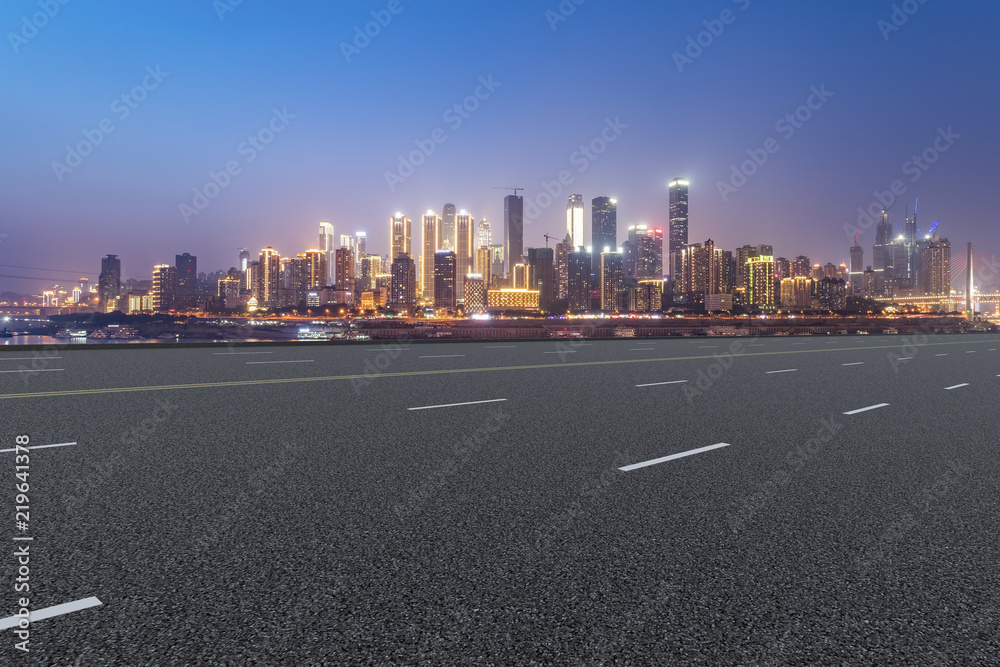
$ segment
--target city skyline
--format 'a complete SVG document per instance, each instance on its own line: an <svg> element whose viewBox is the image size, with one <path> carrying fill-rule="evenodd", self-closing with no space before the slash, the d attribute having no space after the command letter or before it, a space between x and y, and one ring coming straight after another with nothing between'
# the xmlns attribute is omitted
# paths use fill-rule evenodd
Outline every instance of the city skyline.
<svg viewBox="0 0 1000 667"><path fill-rule="evenodd" d="M9 213L1 228L0 264L86 271L95 280L94 259L113 252L126 260L125 274L138 275L184 251L195 253L205 267L229 268L232 247L270 244L278 248L313 248L315 221L331 221L339 232L368 231L370 248L389 246L383 218L399 210L411 217L448 201L494 223L494 239L502 238L503 203L494 187L524 187L525 247L543 245L542 234L564 237L566 196L582 193L589 234L589 200L606 195L619 201L618 230L637 224L668 228L667 184L680 173L692 183L690 239L713 238L721 248L781 238L797 253L848 262L851 235L844 229L883 194L896 200L889 212L902 223L904 205L920 196L923 220L942 220L953 243L972 241L989 256L998 252L988 178L999 139L992 123L999 105L994 89L974 83L988 80L995 47L986 32L1000 9L981 1L948 8L927 3L901 26L885 29L892 8L848 2L821 8L734 2L726 24L705 7L616 6L590 0L569 14L524 3L513 7L422 7L406 4L358 54L342 48L384 8L364 3L303 3L294 13L243 4L219 15L210 8L160 6L137 18L117 7L62 11L25 43L11 44L10 86L34 92L6 110L8 126L25 129L8 140L10 160L0 184L0 205ZM456 31L471 20L485 28L456 65L447 46L433 44L397 67L399 49L416 42L428 26ZM59 277L4 267L1 290L38 291L16 276ZM494 54L513 29L526 41L522 54L501 59ZM276 31L297 34L287 53L256 48ZM102 56L109 67L84 68L65 57L75 49ZM565 49L599 35L611 41L598 55ZM931 48L941 30L955 29L968 36L944 49ZM11 3L12 27L38 9L34 2ZM604 95L584 95L578 85L587 81L607 82ZM448 72L432 81L413 76L413 69ZM861 230L864 246L876 236L872 225ZM340 103L342 90L352 90L352 105ZM218 91L218 76L235 84ZM114 130L99 130L106 118Z"/></svg>

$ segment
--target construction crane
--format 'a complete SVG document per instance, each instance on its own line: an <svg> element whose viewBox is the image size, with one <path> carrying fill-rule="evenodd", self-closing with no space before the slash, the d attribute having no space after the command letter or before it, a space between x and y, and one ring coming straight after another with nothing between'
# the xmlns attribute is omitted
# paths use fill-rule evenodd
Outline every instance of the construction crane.
<svg viewBox="0 0 1000 667"><path fill-rule="evenodd" d="M547 234L543 234L546 244L546 248L548 248L548 243L550 239L556 240L558 243L559 239L557 237L551 236Z"/></svg>
<svg viewBox="0 0 1000 667"><path fill-rule="evenodd" d="M514 191L514 195L517 196L518 191L522 191L525 189L522 187L515 186L513 187L494 187L493 189L513 190Z"/></svg>

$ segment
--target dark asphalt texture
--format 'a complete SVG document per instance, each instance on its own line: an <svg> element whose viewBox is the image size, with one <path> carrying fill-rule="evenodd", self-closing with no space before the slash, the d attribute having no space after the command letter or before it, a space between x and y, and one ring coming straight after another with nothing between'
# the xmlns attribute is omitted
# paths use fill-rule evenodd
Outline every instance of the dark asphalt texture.
<svg viewBox="0 0 1000 667"><path fill-rule="evenodd" d="M960 336L825 336L470 343L242 348L59 350L60 359L18 361L35 353L3 350L0 371L39 363L62 371L0 374L3 449L24 432L36 445L77 441L79 445L31 452L31 600L35 610L96 595L104 605L32 624L30 655L14 650L14 632L3 630L0 665L1000 665L1000 437L998 431L1000 336ZM718 443L727 447L624 473L618 467ZM62 395L45 393L227 382L250 384ZM14 515L14 454L9 454L5 501ZM502 398L502 402L415 411L406 408ZM0 596L4 618L16 612L12 582ZM356 378L254 385L267 379ZM9 546L2 566L12 575L17 563ZM841 413L880 403L890 406L853 415Z"/></svg>

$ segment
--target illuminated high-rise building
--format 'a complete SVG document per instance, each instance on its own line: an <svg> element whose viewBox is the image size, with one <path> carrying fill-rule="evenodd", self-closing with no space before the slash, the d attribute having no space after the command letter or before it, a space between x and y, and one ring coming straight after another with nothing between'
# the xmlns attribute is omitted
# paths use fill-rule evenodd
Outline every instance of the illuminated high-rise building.
<svg viewBox="0 0 1000 667"><path fill-rule="evenodd" d="M584 211L583 198L581 194L571 194L568 199L566 214L566 227L567 233L571 238L574 245L582 245L584 242Z"/></svg>
<svg viewBox="0 0 1000 667"><path fill-rule="evenodd" d="M550 312L555 291L554 284L554 250L550 248L528 248L528 289L539 291L539 307L544 312Z"/></svg>
<svg viewBox="0 0 1000 667"><path fill-rule="evenodd" d="M592 222L591 245L594 249L592 271L595 277L599 276L600 264L600 254L605 251L614 251L618 248L617 235L617 200L604 196L592 199ZM573 240L575 247L584 245L583 238Z"/></svg>
<svg viewBox="0 0 1000 667"><path fill-rule="evenodd" d="M480 247L485 246L489 247L492 243L492 233L491 226L488 220L484 219L478 224L478 231L476 247ZM484 280L487 278L484 275Z"/></svg>
<svg viewBox="0 0 1000 667"><path fill-rule="evenodd" d="M505 246L500 244L495 244L490 247L492 266L492 276L498 276L502 277L506 274L504 273L505 261Z"/></svg>
<svg viewBox="0 0 1000 667"><path fill-rule="evenodd" d="M422 252L420 256L420 273L421 295L423 299L433 302L434 288L434 261L437 250L441 248L440 235L442 220L435 212L429 210L424 215L422 221Z"/></svg>
<svg viewBox="0 0 1000 667"><path fill-rule="evenodd" d="M811 278L803 276L785 277L780 282L780 299L782 308L793 309L807 310L811 308L811 302L813 291L813 282Z"/></svg>
<svg viewBox="0 0 1000 667"><path fill-rule="evenodd" d="M177 288L177 275L175 267L167 264L154 265L152 280L153 286L152 290L153 302L152 306L154 311L160 312L168 310L173 307L176 296Z"/></svg>
<svg viewBox="0 0 1000 667"><path fill-rule="evenodd" d="M354 291L355 268L354 255L353 249L347 246L336 249L336 280L335 285L337 291Z"/></svg>
<svg viewBox="0 0 1000 667"><path fill-rule="evenodd" d="M657 255L657 238L652 234L653 230L648 230L645 235L638 236L636 240L635 259L635 278L639 280L652 279L661 279L659 264L659 259ZM659 240L662 248L662 235Z"/></svg>
<svg viewBox="0 0 1000 667"><path fill-rule="evenodd" d="M363 231L358 231L355 236L355 241L356 261L360 263L361 258L367 254L367 234Z"/></svg>
<svg viewBox="0 0 1000 667"><path fill-rule="evenodd" d="M654 277L658 279L663 277L664 271L664 230L660 228L652 228L647 230L647 236L653 240L653 244L655 256Z"/></svg>
<svg viewBox="0 0 1000 667"><path fill-rule="evenodd" d="M950 258L951 245L948 239L937 237L927 243L922 252L920 277L922 282L921 289L925 295L949 295L951 291L951 284L952 280Z"/></svg>
<svg viewBox="0 0 1000 667"><path fill-rule="evenodd" d="M859 294L862 290L863 276L865 268L864 263L864 249L859 243L850 248L850 259L851 263L850 274L850 280L853 292Z"/></svg>
<svg viewBox="0 0 1000 667"><path fill-rule="evenodd" d="M613 312L621 309L621 303L624 286L624 275L621 252L615 251L605 251L600 254L601 259L600 280L601 309L606 312Z"/></svg>
<svg viewBox="0 0 1000 667"><path fill-rule="evenodd" d="M512 271L512 289L528 289L528 265L520 261L519 263L515 264Z"/></svg>
<svg viewBox="0 0 1000 667"><path fill-rule="evenodd" d="M473 216L463 209L456 219L456 269L455 292L457 301L464 301L464 285L466 274L474 272L475 226L475 220Z"/></svg>
<svg viewBox="0 0 1000 667"><path fill-rule="evenodd" d="M361 259L359 275L361 291L371 291L375 289L376 285L376 276L380 274L382 266L381 257L376 254L365 254Z"/></svg>
<svg viewBox="0 0 1000 667"><path fill-rule="evenodd" d="M441 227L439 234L439 249L443 249L456 250L457 243L456 230L456 225L457 209L454 203L446 203L443 208Z"/></svg>
<svg viewBox="0 0 1000 667"><path fill-rule="evenodd" d="M303 254L305 259L304 286L307 289L314 290L326 287L326 283L328 272L326 264L326 253L320 249L310 249Z"/></svg>
<svg viewBox="0 0 1000 667"><path fill-rule="evenodd" d="M319 227L319 242L318 249L326 255L326 261L327 273L322 286L333 286L335 282L335 255L336 247L334 233L334 225L328 222L320 222Z"/></svg>
<svg viewBox="0 0 1000 667"><path fill-rule="evenodd" d="M523 251L523 196L515 195L504 196L504 222L505 238L504 247L505 275L510 275L513 265L522 261Z"/></svg>
<svg viewBox="0 0 1000 667"><path fill-rule="evenodd" d="M811 277L811 261L809 257L800 255L791 261L791 277Z"/></svg>
<svg viewBox="0 0 1000 667"><path fill-rule="evenodd" d="M671 278L680 273L680 261L679 252L682 247L688 245L688 227L689 223L688 200L689 183L686 179L676 178L669 184L669 240L670 270Z"/></svg>
<svg viewBox="0 0 1000 667"><path fill-rule="evenodd" d="M238 249L239 255L238 262L237 266L241 272L245 273L250 262L250 250L246 247L242 247Z"/></svg>
<svg viewBox="0 0 1000 667"><path fill-rule="evenodd" d="M108 312L108 307L114 308L121 293L121 263L117 255L108 254L101 262L101 272L99 276L98 287L99 306L102 312Z"/></svg>
<svg viewBox="0 0 1000 667"><path fill-rule="evenodd" d="M398 213L390 219L391 231L391 252L390 256L393 260L401 254L411 255L411 220L402 214Z"/></svg>
<svg viewBox="0 0 1000 667"><path fill-rule="evenodd" d="M891 246L893 241L892 230L892 226L889 221L888 212L884 209L881 213L879 221L876 226L876 239L873 248L873 269L877 272L881 271L885 273L887 268L891 274L893 257Z"/></svg>
<svg viewBox="0 0 1000 667"><path fill-rule="evenodd" d="M467 316L484 313L487 305L487 289L482 275L478 273L469 273L465 279L465 290L464 311Z"/></svg>
<svg viewBox="0 0 1000 667"><path fill-rule="evenodd" d="M391 265L389 297L388 302L389 306L399 311L412 314L415 308L417 287L416 266L409 254L405 253L396 256ZM382 287L378 277L376 277L376 287Z"/></svg>
<svg viewBox="0 0 1000 667"><path fill-rule="evenodd" d="M280 276L280 254L269 246L261 251L259 258L259 287L258 306L263 307L272 307L277 305L277 301Z"/></svg>
<svg viewBox="0 0 1000 667"><path fill-rule="evenodd" d="M746 292L748 305L763 309L770 309L775 307L775 301L773 271L773 256L767 255L759 255L748 258L745 267Z"/></svg>
<svg viewBox="0 0 1000 667"><path fill-rule="evenodd" d="M485 286L488 290L492 283L492 260L491 251L488 246L484 245L477 249L475 255L474 272L481 276Z"/></svg>
<svg viewBox="0 0 1000 667"><path fill-rule="evenodd" d="M567 294L569 309L574 312L585 312L590 310L593 290L591 281L592 261L590 251L581 246L569 253Z"/></svg>
<svg viewBox="0 0 1000 667"><path fill-rule="evenodd" d="M454 251L446 249L440 249L435 253L434 273L435 277L434 294L434 305L435 309L454 310L456 306L455 280L456 264L456 255Z"/></svg>
<svg viewBox="0 0 1000 667"><path fill-rule="evenodd" d="M626 240L622 243L623 257L623 264L626 278L636 278L640 270L640 239L644 237L648 229L647 225L642 224L640 225L630 225L627 229ZM651 263L649 267L645 267L648 271L652 271ZM643 277L652 277L650 274Z"/></svg>
<svg viewBox="0 0 1000 667"><path fill-rule="evenodd" d="M554 257L554 281L555 299L560 300L568 300L569 271L569 256L574 250L570 236L567 234L566 238L555 246Z"/></svg>
<svg viewBox="0 0 1000 667"><path fill-rule="evenodd" d="M700 300L699 297L704 295L707 284L707 271L704 261L702 261L703 247L699 242L680 247L677 251L678 257L678 280L676 284L676 293L685 295L689 300Z"/></svg>
<svg viewBox="0 0 1000 667"><path fill-rule="evenodd" d="M224 278L218 280L218 289L217 296L223 303L223 307L227 309L232 309L240 306L241 279L227 274Z"/></svg>
<svg viewBox="0 0 1000 667"><path fill-rule="evenodd" d="M828 310L835 311L839 311L844 309L846 305L846 285L844 281L838 278L825 277L815 285L816 297L822 307Z"/></svg>

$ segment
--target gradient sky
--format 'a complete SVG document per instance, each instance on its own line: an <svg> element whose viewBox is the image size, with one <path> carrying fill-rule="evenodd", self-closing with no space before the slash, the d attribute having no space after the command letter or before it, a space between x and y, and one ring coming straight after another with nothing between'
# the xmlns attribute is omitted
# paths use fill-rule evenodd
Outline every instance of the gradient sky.
<svg viewBox="0 0 1000 667"><path fill-rule="evenodd" d="M750 0L680 3L585 0L553 28L559 0L488 2L399 0L401 10L349 63L341 48L390 1L285 2L246 0L221 16L217 8L228 0L69 1L29 39L21 40L25 19L40 11L38 0L8 0L2 7L0 220L0 264L43 268L45 272L0 266L0 290L34 291L79 277L52 269L97 273L104 253L119 254L125 277L148 278L155 263L172 263L175 253L195 253L202 272L235 266L238 246L273 246L286 256L315 246L319 220L332 221L337 234L367 231L369 251L388 253L389 216L398 210L410 216L417 244L420 215L449 201L493 222L495 242L502 242L503 192L493 186L522 185L528 203L565 169L574 180L525 232L524 247L544 245L543 233L564 237L566 195L581 192L587 203L599 194L619 200L619 241L630 223L667 224L667 182L678 175L690 179L690 242L713 238L723 248L768 242L787 258L803 253L820 262L848 261L847 225L897 178L907 190L890 215L901 224L907 206L920 197L919 227L938 221L955 248L970 240L990 255L999 251L995 181L1000 144L998 83L1000 4L989 0L928 1L886 38L878 21L891 21L894 3L866 1L815 2ZM781 148L725 202L716 184L772 136ZM242 169L201 213L186 223L178 208L231 160ZM439 127L448 138L393 192L384 176ZM61 182L52 164L107 118L115 128ZM673 56L727 8L735 19L681 72ZM275 107L296 116L251 163L239 151L240 142L268 125ZM949 126L960 138L914 183L903 167ZM834 93L789 139L774 123L807 101L812 85ZM628 126L582 173L572 154L599 135L609 117ZM456 129L443 115L491 75L501 85ZM123 120L113 103L158 66L168 76ZM874 228L861 234L869 264ZM31 282L6 276L44 276Z"/></svg>

